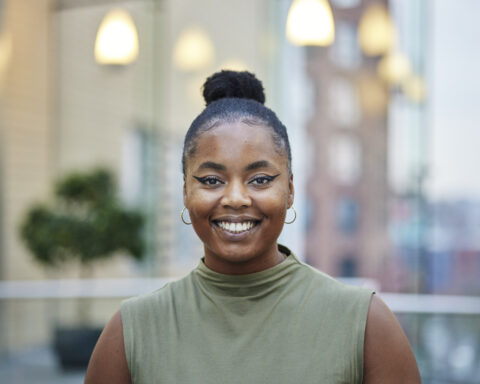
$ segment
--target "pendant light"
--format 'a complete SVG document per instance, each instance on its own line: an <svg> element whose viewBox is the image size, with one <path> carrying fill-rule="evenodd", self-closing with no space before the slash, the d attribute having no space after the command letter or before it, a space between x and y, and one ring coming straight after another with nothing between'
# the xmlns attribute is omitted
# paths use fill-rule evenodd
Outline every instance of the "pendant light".
<svg viewBox="0 0 480 384"><path fill-rule="evenodd" d="M333 43L335 34L334 27L334 22L331 8L327 0L294 0L288 12L286 28L286 34L287 38L292 44L302 46L308 45L327 46Z"/></svg>
<svg viewBox="0 0 480 384"><path fill-rule="evenodd" d="M383 4L373 3L364 12L360 20L358 30L358 42L365 55L370 56L379 56L385 54L391 50L394 45L396 37L396 32L394 24L387 9Z"/></svg>
<svg viewBox="0 0 480 384"><path fill-rule="evenodd" d="M95 45L95 59L99 64L108 65L127 65L135 61L139 52L139 47L137 30L133 21L129 13L122 9L114 9L107 13L102 21L98 30Z"/></svg>
<svg viewBox="0 0 480 384"><path fill-rule="evenodd" d="M379 61L377 69L379 77L384 80L388 84L393 86L402 84L405 79L411 74L411 65L409 60L407 56L401 52L395 51L384 55L380 61Z"/></svg>
<svg viewBox="0 0 480 384"><path fill-rule="evenodd" d="M2 79L3 81L4 76L8 69L10 62L12 54L12 38L11 34L7 32L3 32L0 36L0 83Z"/></svg>
<svg viewBox="0 0 480 384"><path fill-rule="evenodd" d="M189 27L182 32L175 43L173 55L173 62L178 69L186 72L197 71L205 68L211 65L214 60L215 52L214 46L208 34L203 28L197 27Z"/></svg>
<svg viewBox="0 0 480 384"><path fill-rule="evenodd" d="M424 80L421 76L415 75L410 75L402 84L402 89L404 93L408 98L411 101L415 103L422 103L426 100L427 94L426 85Z"/></svg>

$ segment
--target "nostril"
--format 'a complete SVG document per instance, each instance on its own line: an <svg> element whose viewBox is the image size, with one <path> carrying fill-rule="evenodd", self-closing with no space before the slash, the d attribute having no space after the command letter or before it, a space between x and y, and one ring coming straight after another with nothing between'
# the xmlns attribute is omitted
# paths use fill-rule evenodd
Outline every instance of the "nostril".
<svg viewBox="0 0 480 384"><path fill-rule="evenodd" d="M235 208L244 207L251 205L251 199L249 195L247 190L242 186L244 185L238 186L233 184L229 186L231 187L225 189L225 193L222 198L221 203L223 206L227 206Z"/></svg>

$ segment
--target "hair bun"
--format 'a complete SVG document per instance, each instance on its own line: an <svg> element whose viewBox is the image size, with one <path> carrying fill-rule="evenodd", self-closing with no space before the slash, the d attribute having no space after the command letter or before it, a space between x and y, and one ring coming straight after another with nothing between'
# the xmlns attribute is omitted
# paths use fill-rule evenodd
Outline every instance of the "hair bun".
<svg viewBox="0 0 480 384"><path fill-rule="evenodd" d="M264 105L265 99L264 89L260 80L257 79L254 74L247 71L240 72L228 70L223 70L212 75L205 81L203 88L203 96L207 106L214 101L224 98L239 98L252 99Z"/></svg>

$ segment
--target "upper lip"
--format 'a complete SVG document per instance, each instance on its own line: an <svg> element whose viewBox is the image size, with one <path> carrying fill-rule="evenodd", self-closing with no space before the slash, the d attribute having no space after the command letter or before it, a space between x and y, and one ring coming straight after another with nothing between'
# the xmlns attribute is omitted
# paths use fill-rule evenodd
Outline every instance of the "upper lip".
<svg viewBox="0 0 480 384"><path fill-rule="evenodd" d="M258 221L262 220L254 217L246 216L220 216L222 217L217 217L211 220L213 221L222 222L241 223L251 221Z"/></svg>

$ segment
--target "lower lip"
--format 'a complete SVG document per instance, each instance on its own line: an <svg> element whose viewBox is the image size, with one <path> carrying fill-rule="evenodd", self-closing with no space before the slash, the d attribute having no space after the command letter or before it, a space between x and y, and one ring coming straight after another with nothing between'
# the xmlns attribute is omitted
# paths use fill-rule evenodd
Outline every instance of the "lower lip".
<svg viewBox="0 0 480 384"><path fill-rule="evenodd" d="M219 233L223 236L232 241L239 241L243 240L252 234L261 224L261 222L257 222L253 227L248 230L236 233L228 231L222 228L218 225L214 223L212 223L212 224Z"/></svg>

